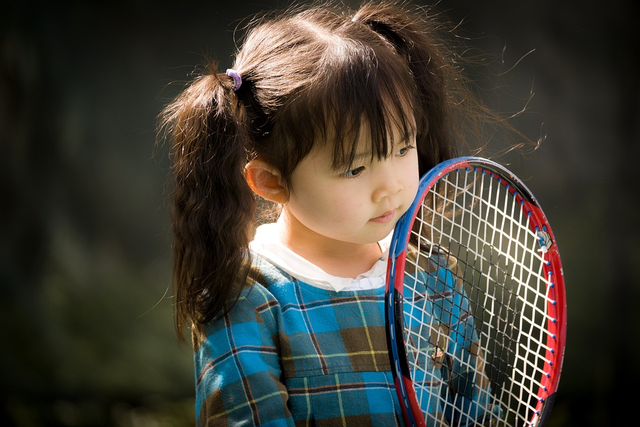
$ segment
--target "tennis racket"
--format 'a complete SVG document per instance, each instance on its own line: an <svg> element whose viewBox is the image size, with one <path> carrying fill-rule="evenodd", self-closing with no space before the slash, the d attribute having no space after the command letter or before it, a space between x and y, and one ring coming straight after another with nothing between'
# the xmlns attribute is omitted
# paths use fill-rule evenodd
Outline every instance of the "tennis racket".
<svg viewBox="0 0 640 427"><path fill-rule="evenodd" d="M542 426L551 409L560 375L566 335L566 309L564 281L560 257L554 236L545 216L533 195L517 177L495 162L475 157L466 157L446 161L436 166L421 179L417 196L413 204L396 225L389 255L385 304L389 350L395 383L406 424L410 426L460 426L483 425L508 426Z"/></svg>

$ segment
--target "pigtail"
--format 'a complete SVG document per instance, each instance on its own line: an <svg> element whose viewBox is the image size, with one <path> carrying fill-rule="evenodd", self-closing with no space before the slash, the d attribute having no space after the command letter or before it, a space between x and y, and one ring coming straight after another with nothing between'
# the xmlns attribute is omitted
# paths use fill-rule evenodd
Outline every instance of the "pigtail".
<svg viewBox="0 0 640 427"><path fill-rule="evenodd" d="M474 144L468 144L469 137L476 139L481 137L478 133L483 126L479 123L491 113L474 96L463 73L456 66L460 61L456 54L445 47L452 43L443 35L447 33L445 24L433 19L424 19L421 15L431 13L429 9L418 14L410 14L404 10L388 4L369 4L358 10L353 19L366 25L392 45L396 51L407 63L414 80L417 94L417 103L414 107L417 123L417 140L421 176L438 163L457 155L457 146L462 145L468 148Z"/></svg>
<svg viewBox="0 0 640 427"><path fill-rule="evenodd" d="M245 127L243 109L234 92L234 81L228 75L212 72L195 79L164 111L162 116L164 128L171 138L172 177L175 188L173 196L174 268L173 272L176 327L181 338L185 327L205 323L229 309L245 282L250 261L248 246L255 209L254 197L245 179L244 170L248 156L249 136Z"/></svg>

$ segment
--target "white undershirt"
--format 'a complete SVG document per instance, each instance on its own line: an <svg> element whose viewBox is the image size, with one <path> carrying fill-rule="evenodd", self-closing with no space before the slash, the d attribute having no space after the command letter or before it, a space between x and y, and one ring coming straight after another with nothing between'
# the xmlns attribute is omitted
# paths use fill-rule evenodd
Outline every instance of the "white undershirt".
<svg viewBox="0 0 640 427"><path fill-rule="evenodd" d="M250 249L276 265L298 280L319 288L338 292L373 289L383 286L385 281L388 251L392 234L378 243L383 253L370 270L361 274L355 278L344 278L331 275L294 252L280 242L277 225L276 223L260 225L257 230L254 239L250 244Z"/></svg>

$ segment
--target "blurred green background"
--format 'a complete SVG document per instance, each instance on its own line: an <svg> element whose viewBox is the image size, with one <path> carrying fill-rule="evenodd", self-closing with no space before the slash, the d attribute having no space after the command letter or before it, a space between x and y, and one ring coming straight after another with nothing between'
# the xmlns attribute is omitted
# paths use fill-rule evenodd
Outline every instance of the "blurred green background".
<svg viewBox="0 0 640 427"><path fill-rule="evenodd" d="M170 292L171 270L166 146L156 144L156 116L208 55L218 58L223 69L230 65L234 31L241 19L260 11L287 5L287 1L273 0L168 2L142 0L99 2L0 1L0 426L187 426L193 424L193 375L190 348L177 342L173 328ZM604 4L576 1L449 1L441 1L438 7L469 36L469 45L497 55L494 79L478 76L480 86L492 88L490 102L506 114L528 107L513 123L530 138L547 137L540 149L530 154L509 156L509 165L539 197L560 244L567 284L569 315L568 343L560 388L550 426L615 426L629 423L637 399L640 377L637 308L640 294L639 265L638 188L631 179L632 162L640 157L639 31L631 1L612 0Z"/></svg>

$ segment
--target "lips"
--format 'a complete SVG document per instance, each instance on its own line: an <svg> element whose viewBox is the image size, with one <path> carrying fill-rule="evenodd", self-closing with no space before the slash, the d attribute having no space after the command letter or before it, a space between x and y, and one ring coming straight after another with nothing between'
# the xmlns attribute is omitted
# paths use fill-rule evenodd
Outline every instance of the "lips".
<svg viewBox="0 0 640 427"><path fill-rule="evenodd" d="M395 208L394 210L388 211L377 217L373 218L369 221L379 223L385 223L391 221L395 216Z"/></svg>

